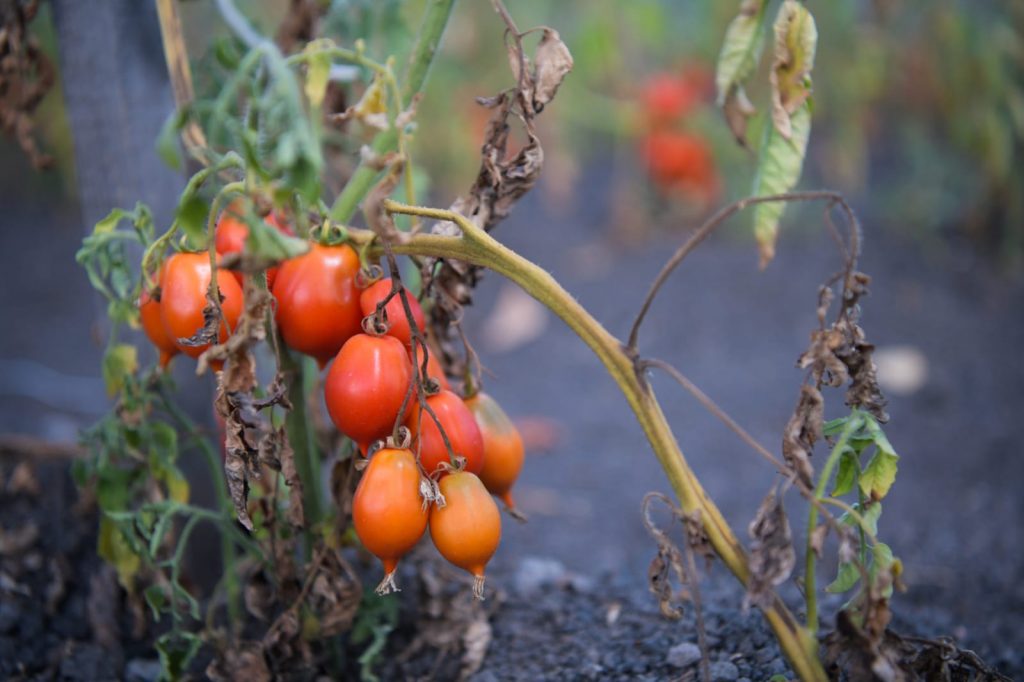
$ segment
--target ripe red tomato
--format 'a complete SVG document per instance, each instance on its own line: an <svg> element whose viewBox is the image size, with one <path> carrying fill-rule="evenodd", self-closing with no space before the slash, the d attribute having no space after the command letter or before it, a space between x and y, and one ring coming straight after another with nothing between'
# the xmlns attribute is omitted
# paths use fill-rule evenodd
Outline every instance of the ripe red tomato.
<svg viewBox="0 0 1024 682"><path fill-rule="evenodd" d="M503 500L509 509L515 509L515 504L511 495L511 490L521 471L524 459L524 446L518 430L497 402L487 394L480 392L464 401L474 416L482 434L484 446L484 464L479 476L488 491Z"/></svg>
<svg viewBox="0 0 1024 682"><path fill-rule="evenodd" d="M438 485L447 502L444 507L431 506L429 525L431 537L437 549L445 559L475 576L474 594L482 599L485 568L499 546L501 537L501 518L497 506L478 477L471 473L463 471L451 474L441 479Z"/></svg>
<svg viewBox="0 0 1024 682"><path fill-rule="evenodd" d="M327 375L325 382L325 400L331 418L341 432L356 442L364 456L372 443L391 434L397 417L412 383L412 370L405 347L395 337L358 334L348 340L339 352ZM406 415L416 400L411 396L406 407Z"/></svg>
<svg viewBox="0 0 1024 682"><path fill-rule="evenodd" d="M359 292L354 281L360 266L357 253L349 245L331 246L312 244L310 252L281 264L276 277L273 293L278 302L276 319L285 343L291 348L316 358L322 369L349 339L360 332L362 316L359 304Z"/></svg>
<svg viewBox="0 0 1024 682"><path fill-rule="evenodd" d="M649 79L643 87L641 94L641 99L645 112L652 124L659 125L672 122L690 112L699 101L699 93L685 80L674 74L665 72L656 74Z"/></svg>
<svg viewBox="0 0 1024 682"><path fill-rule="evenodd" d="M446 376L436 353L429 352L427 362L427 377L435 379L440 389L447 390L451 390L451 386ZM415 349L410 348L410 360L418 369L422 370L422 351L418 344Z"/></svg>
<svg viewBox="0 0 1024 682"><path fill-rule="evenodd" d="M386 304L384 309L389 326L388 334L397 338L407 346L411 346L411 329L399 294L395 296ZM391 290L392 284L391 278L384 278L374 283L363 291L360 295L360 304L363 317L368 316L374 313L379 302L385 299ZM423 312L419 302L411 293L406 292L412 314L418 328L422 333L425 328L425 321Z"/></svg>
<svg viewBox="0 0 1024 682"><path fill-rule="evenodd" d="M352 513L355 530L363 545L383 563L385 576L377 590L378 594L384 594L397 589L394 583L394 574L400 559L416 545L425 532L429 516L419 492L421 474L412 452L404 449L382 449L373 455L357 487L352 504Z"/></svg>
<svg viewBox="0 0 1024 682"><path fill-rule="evenodd" d="M243 251L248 237L248 227L241 217L246 209L243 200L236 198L219 217L215 233L215 247L218 254L224 255ZM293 236L295 232L279 217L274 212L265 217L265 222L284 234ZM268 288L273 288L278 268L273 267L266 270ZM236 279L240 286L243 285L243 273L233 271L232 274Z"/></svg>
<svg viewBox="0 0 1024 682"><path fill-rule="evenodd" d="M651 133L644 138L642 152L649 173L654 181L664 190L676 189L695 194L700 198L710 202L718 192L718 180L711 148L703 139L689 134L672 131L660 131Z"/></svg>
<svg viewBox="0 0 1024 682"><path fill-rule="evenodd" d="M160 313L165 331L180 351L195 359L210 346L183 346L179 339L189 338L204 326L203 310L206 305L205 297L210 283L211 273L209 254L204 253L176 253L165 261L160 304ZM219 290L222 297L221 307L224 317L219 332L219 342L223 343L236 326L244 308L242 289L228 271L218 270L216 274Z"/></svg>
<svg viewBox="0 0 1024 682"><path fill-rule="evenodd" d="M173 338L169 336L162 322L160 302L151 298L144 285L140 295L139 306L141 322L144 332L160 353L159 363L162 368L166 368L173 356L179 352ZM160 270L157 276L157 286L162 288L163 282L164 265Z"/></svg>
<svg viewBox="0 0 1024 682"><path fill-rule="evenodd" d="M427 403L432 409L448 438L454 454L466 458L465 470L476 475L482 470L484 462L484 445L480 430L471 412L459 396L449 390L444 390L427 398ZM442 463L450 463L449 454L436 422L426 411L416 406L410 411L406 424L412 435L413 441L412 450L417 451L417 436L421 443L419 447L420 462L428 476L434 474Z"/></svg>

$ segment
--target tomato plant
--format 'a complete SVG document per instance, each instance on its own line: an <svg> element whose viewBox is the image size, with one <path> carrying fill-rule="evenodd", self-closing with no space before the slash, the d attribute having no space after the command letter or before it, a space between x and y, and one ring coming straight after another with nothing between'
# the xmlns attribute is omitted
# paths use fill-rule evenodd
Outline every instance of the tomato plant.
<svg viewBox="0 0 1024 682"><path fill-rule="evenodd" d="M232 202L219 218L216 226L215 247L218 254L222 255L242 253L249 235L249 228L244 219L246 204L244 200L239 199ZM294 235L293 231L277 213L271 212L266 216L265 221L269 226L286 235ZM266 270L266 279L268 288L273 288L278 269L277 267L271 267ZM237 272L232 272L241 287L243 283L243 275Z"/></svg>
<svg viewBox="0 0 1024 682"><path fill-rule="evenodd" d="M166 368L173 357L180 352L174 338L169 335L163 324L160 301L152 297L148 291L143 286L139 300L139 307L140 319L144 332L159 352L159 363L162 368ZM158 291L163 282L163 270L162 267L157 280Z"/></svg>
<svg viewBox="0 0 1024 682"><path fill-rule="evenodd" d="M403 342L407 346L411 346L412 333L410 324L404 310L400 296L396 295L389 299L384 307L385 318L388 326L387 333ZM362 313L365 317L374 314L379 303L387 299L392 290L392 279L384 278L375 282L361 292L360 297L360 304ZM416 326L422 334L425 328L425 320L422 308L417 299L409 295L407 298Z"/></svg>
<svg viewBox="0 0 1024 682"><path fill-rule="evenodd" d="M197 358L210 346L210 341L202 342L189 341L205 327L204 311L208 306L206 298L211 278L210 256L205 253L177 253L168 258L163 269L160 305L160 318L167 336L173 340L178 350L191 357ZM222 299L220 303L224 321L216 327L215 338L222 343L227 340L230 329L235 329L243 310L243 294L241 288L229 272L218 269L216 273L217 285Z"/></svg>
<svg viewBox="0 0 1024 682"><path fill-rule="evenodd" d="M479 477L489 492L498 497L511 509L517 508L510 492L520 473L524 460L524 446L518 430L498 403L486 393L478 392L465 400L480 429L484 447L483 465L479 473Z"/></svg>

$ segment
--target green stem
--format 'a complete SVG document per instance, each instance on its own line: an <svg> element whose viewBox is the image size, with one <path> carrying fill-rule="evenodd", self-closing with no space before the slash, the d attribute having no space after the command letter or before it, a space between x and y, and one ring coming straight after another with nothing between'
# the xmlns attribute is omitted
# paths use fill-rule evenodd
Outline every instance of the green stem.
<svg viewBox="0 0 1024 682"><path fill-rule="evenodd" d="M306 521L306 544L305 550L307 559L312 556L313 544L313 530L323 518L320 457L316 446L314 429L307 410L307 400L312 391L316 373L315 367L310 359L294 355L289 351L281 350L281 369L292 376L288 391L292 409L288 412L285 424L289 440L294 452L296 468L303 485L303 508Z"/></svg>
<svg viewBox="0 0 1024 682"><path fill-rule="evenodd" d="M813 533L817 525L818 515L818 507L812 503L808 512L807 543L805 550L805 566L804 587L808 630L816 637L819 627L817 607L816 576L815 571L816 555L811 545ZM825 498L826 490L834 469L848 445L849 439L863 426L863 418L858 411L854 410L847 421L820 474L815 490L815 499L819 501Z"/></svg>
<svg viewBox="0 0 1024 682"><path fill-rule="evenodd" d="M161 384L160 393L164 407L198 445L208 466L213 484L217 507L219 511L218 522L227 519L233 519L233 506L227 491L227 484L220 456L210 444L207 438L200 433L198 428L188 415L183 412L165 393L165 388ZM230 619L233 624L240 624L242 616L241 599L241 588L236 569L236 554L234 545L226 532L221 529L220 540L224 580L227 597L227 605Z"/></svg>
<svg viewBox="0 0 1024 682"><path fill-rule="evenodd" d="M402 80L402 109L408 108L416 96L422 92L432 63L454 4L454 0L430 0ZM359 204L376 182L381 171L361 162L333 204L330 218L341 223L348 223L357 210ZM393 125L377 135L370 147L377 156L397 150L399 141L399 130Z"/></svg>
<svg viewBox="0 0 1024 682"><path fill-rule="evenodd" d="M636 371L633 357L625 352L622 342L612 335L577 302L547 271L506 247L462 216L450 211L410 206L387 200L385 206L390 212L455 222L463 231L462 237L430 234L413 234L393 247L396 254L450 258L489 268L513 281L560 317L592 350L602 362L627 399L646 435L684 511L698 514L711 543L725 564L745 586L750 576L748 559L743 548L685 460L655 396L642 374ZM794 669L805 680L827 680L817 653L817 640L800 625L777 595L763 612ZM353 241L364 244L377 236L368 230L349 230Z"/></svg>

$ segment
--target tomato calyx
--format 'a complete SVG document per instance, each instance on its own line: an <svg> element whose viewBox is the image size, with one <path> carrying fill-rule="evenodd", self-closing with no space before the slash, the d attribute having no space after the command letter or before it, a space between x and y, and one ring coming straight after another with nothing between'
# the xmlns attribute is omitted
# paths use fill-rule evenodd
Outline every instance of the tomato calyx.
<svg viewBox="0 0 1024 682"><path fill-rule="evenodd" d="M324 246L337 246L349 243L350 237L347 228L343 225L335 223L328 219L324 219L322 223L311 228L309 233L310 239Z"/></svg>

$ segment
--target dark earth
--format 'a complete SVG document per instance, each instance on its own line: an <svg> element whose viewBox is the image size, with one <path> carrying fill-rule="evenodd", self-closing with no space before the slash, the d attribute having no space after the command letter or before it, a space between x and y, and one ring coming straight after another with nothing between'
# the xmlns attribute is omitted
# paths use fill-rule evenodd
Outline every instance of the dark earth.
<svg viewBox="0 0 1024 682"><path fill-rule="evenodd" d="M908 591L895 597L896 629L925 636L948 635L1009 677L1024 673L1024 556L1021 552L1024 408L1024 288L956 240L918 240L866 212L863 270L874 277L862 318L867 335L881 349L909 345L927 360L927 376L920 388L890 395L888 435L901 456L898 482L886 502L879 534L905 562ZM669 489L622 396L594 357L557 319L549 319L515 347L499 352L487 333L506 283L487 277L467 321L490 373L487 388L545 449L531 453L517 495L530 523L506 523L502 546L490 567L493 640L476 679L695 679L693 608L678 622L664 620L646 586L646 570L656 548L643 529L639 508L644 493ZM763 442L777 448L802 376L793 366L813 327L817 286L839 265L831 241L817 232L821 214L817 209L792 212L777 261L759 273L752 244L740 229L710 239L666 286L643 331L641 351L674 363ZM7 161L0 198L6 208L0 259L6 279L0 297L7 324L0 338L0 432L68 443L106 408L99 368L98 303L72 258L83 233L76 204L52 192L14 161ZM0 608L0 676L54 679L151 678L155 660L145 641L133 641L126 613L102 613L111 586L94 554L93 517L77 510L66 459L51 454L36 468L42 491L11 493L13 467L25 451L4 435ZM622 336L653 275L683 233L658 231L631 247L621 247L622 233L608 228L608 177L585 177L586 200L553 213L539 193L528 198L498 232L507 244L547 268L608 328ZM656 376L653 382L686 456L740 537L773 479L770 467L672 383ZM722 566L714 563L702 589L714 680L763 679L788 671L760 615L741 609L742 593ZM414 576L403 574L405 618L377 667L384 679L457 674L460 656L423 651L401 664L396 658L412 637L410 607L417 594ZM186 362L177 362L174 370L186 402L198 419L208 420L209 379L193 380ZM802 540L804 506L792 498L790 512L797 542ZM20 552L17 534L31 519L41 532ZM196 496L206 495L199 456L190 454ZM95 622L118 623L115 642ZM837 415L842 394L825 394ZM49 190L48 201L24 200ZM825 560L822 581L835 568Z"/></svg>

